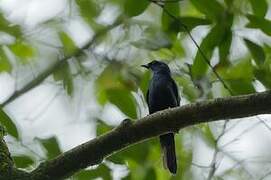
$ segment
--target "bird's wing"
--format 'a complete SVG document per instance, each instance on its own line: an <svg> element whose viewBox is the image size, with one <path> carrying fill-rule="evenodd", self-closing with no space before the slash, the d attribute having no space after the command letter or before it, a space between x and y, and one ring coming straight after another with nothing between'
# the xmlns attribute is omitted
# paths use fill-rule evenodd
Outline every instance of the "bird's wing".
<svg viewBox="0 0 271 180"><path fill-rule="evenodd" d="M180 98L178 88L174 80L172 78L171 83L172 81L173 92L175 96L177 101L177 105L179 106L180 104Z"/></svg>

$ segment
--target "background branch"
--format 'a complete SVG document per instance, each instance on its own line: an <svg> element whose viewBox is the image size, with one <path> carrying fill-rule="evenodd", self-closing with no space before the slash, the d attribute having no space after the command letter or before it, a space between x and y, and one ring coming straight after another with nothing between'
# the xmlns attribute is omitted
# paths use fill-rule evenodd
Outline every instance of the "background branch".
<svg viewBox="0 0 271 180"><path fill-rule="evenodd" d="M78 49L74 51L74 53L70 55L58 60L55 64L51 65L48 69L43 72L34 79L28 83L23 87L19 90L17 90L5 101L1 104L2 107L6 106L8 104L25 93L34 88L40 84L49 76L58 69L66 63L68 59L81 55L83 52L83 51L87 49L96 42L97 39L112 29L116 27L121 24L122 20L122 18L119 18L112 24L102 29L88 42L81 48L78 48Z"/></svg>

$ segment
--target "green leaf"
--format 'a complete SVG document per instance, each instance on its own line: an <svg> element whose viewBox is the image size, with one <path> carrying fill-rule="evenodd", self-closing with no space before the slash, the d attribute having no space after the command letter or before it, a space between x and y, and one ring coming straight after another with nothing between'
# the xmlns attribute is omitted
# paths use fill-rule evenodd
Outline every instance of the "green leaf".
<svg viewBox="0 0 271 180"><path fill-rule="evenodd" d="M126 162L132 163L131 161L139 165L141 164L143 167L144 163L146 163L149 153L151 146L151 142L144 142L137 144L133 145L128 148L114 154L107 158L107 160L111 161L118 164L123 164Z"/></svg>
<svg viewBox="0 0 271 180"><path fill-rule="evenodd" d="M213 134L210 128L209 124L205 123L207 124L203 124L201 127L201 129L204 139L208 146L211 146L209 147L214 148L216 145L216 139Z"/></svg>
<svg viewBox="0 0 271 180"><path fill-rule="evenodd" d="M229 63L228 55L229 57L229 55L232 42L232 32L231 30L227 30L224 35L224 42L223 40L219 46L219 64L222 65L228 65Z"/></svg>
<svg viewBox="0 0 271 180"><path fill-rule="evenodd" d="M196 101L199 95L199 92L197 88L195 87L193 82L186 76L177 76L179 77L175 77L176 81L180 86L181 88L182 86L182 95L191 102L192 102Z"/></svg>
<svg viewBox="0 0 271 180"><path fill-rule="evenodd" d="M169 15L167 14L169 13L174 16L179 18L180 12L179 2L174 3L172 2L165 2L164 8L163 10L161 22L162 22L162 27L164 31L169 32L173 32L177 33L179 30L179 22L174 19Z"/></svg>
<svg viewBox="0 0 271 180"><path fill-rule="evenodd" d="M252 81L253 79L253 68L250 60L248 59L244 59L242 60L241 60L236 64L233 66L229 68L226 68L226 74L221 74L223 77L224 78L228 80L232 79L233 80L241 80Z"/></svg>
<svg viewBox="0 0 271 180"><path fill-rule="evenodd" d="M255 77L268 89L270 89L271 87L271 68L270 63L271 65L271 59L269 58L267 58L265 62L262 66L258 67L254 67L254 69L253 69Z"/></svg>
<svg viewBox="0 0 271 180"><path fill-rule="evenodd" d="M145 174L144 180L153 180L157 179L157 176L155 171L154 168L149 168L148 170L147 168L146 176Z"/></svg>
<svg viewBox="0 0 271 180"><path fill-rule="evenodd" d="M233 4L234 0L224 0L228 8L231 8Z"/></svg>
<svg viewBox="0 0 271 180"><path fill-rule="evenodd" d="M74 54L78 48L77 47L74 42L71 38L66 32L62 31L60 33L59 31L59 36L63 46L64 46L64 53L66 56L70 56Z"/></svg>
<svg viewBox="0 0 271 180"><path fill-rule="evenodd" d="M178 37L173 44L171 48L171 53L173 53L176 59L177 56L178 57L184 57L185 55L185 51L181 41Z"/></svg>
<svg viewBox="0 0 271 180"><path fill-rule="evenodd" d="M72 95L74 87L73 82L73 78L71 73L70 70L68 62L66 62L54 72L53 76L56 81L63 81L63 85L66 90L69 95Z"/></svg>
<svg viewBox="0 0 271 180"><path fill-rule="evenodd" d="M224 69L220 69L219 72L220 76L224 79L227 84L234 93L235 95L242 94L246 94L255 92L255 89L252 83L254 76L253 71L253 67L250 60L248 59L243 59L233 66L229 67L225 67Z"/></svg>
<svg viewBox="0 0 271 180"><path fill-rule="evenodd" d="M85 170L81 171L75 175L75 179L78 180L89 180L93 179L102 178L104 180L112 180L113 178L111 174L111 170L105 165L104 164L100 164L98 167L92 170Z"/></svg>
<svg viewBox="0 0 271 180"><path fill-rule="evenodd" d="M96 1L90 0L76 0L76 2L79 8L81 16L88 22L92 21L93 19L94 18L98 16L100 12L100 8L98 6L95 2Z"/></svg>
<svg viewBox="0 0 271 180"><path fill-rule="evenodd" d="M50 159L51 159L59 155L60 153L61 155L61 151L57 140L54 136L49 138L43 139L38 138L38 140L42 145L44 148L46 152L46 154L49 160Z"/></svg>
<svg viewBox="0 0 271 180"><path fill-rule="evenodd" d="M159 39L142 39L135 41L131 42L131 45L135 46L137 48L141 49L145 49L154 51L158 50L162 48L167 48L171 47L171 43L166 39L163 40Z"/></svg>
<svg viewBox="0 0 271 180"><path fill-rule="evenodd" d="M234 93L234 94L238 95L245 94L255 93L255 89L251 81L241 80L229 80L228 82L227 80L227 84L231 87L230 88Z"/></svg>
<svg viewBox="0 0 271 180"><path fill-rule="evenodd" d="M211 59L215 47L221 43L223 39L224 31L225 31L224 27L219 24L215 25L208 34L203 40L200 46L200 47L202 51L205 55L208 61L210 61L210 57ZM200 79L206 73L208 69L208 65L206 61L203 57L199 50L198 50L193 64L191 68L192 76L195 79Z"/></svg>
<svg viewBox="0 0 271 180"><path fill-rule="evenodd" d="M191 2L198 10L204 14L209 18L213 20L219 21L222 17L223 16L224 8L220 3L215 0L191 0Z"/></svg>
<svg viewBox="0 0 271 180"><path fill-rule="evenodd" d="M96 129L96 133L98 137L99 136L113 129L115 127L107 125L106 123L100 120L97 120L96 124L97 123L96 127L97 125Z"/></svg>
<svg viewBox="0 0 271 180"><path fill-rule="evenodd" d="M264 17L266 14L268 9L268 5L266 1L267 0L249 0L251 4L252 10L253 8L254 15L261 17Z"/></svg>
<svg viewBox="0 0 271 180"><path fill-rule="evenodd" d="M27 64L29 61L30 63L31 57L32 59L35 54L35 51L33 47L31 45L24 42L19 41L15 41L17 42L11 45L10 46L11 51L18 57L19 57L23 64Z"/></svg>
<svg viewBox="0 0 271 180"><path fill-rule="evenodd" d="M129 117L135 119L137 118L136 106L135 103L136 103L134 98L130 91L123 89L107 89L106 92L108 99L111 103L115 105L125 114Z"/></svg>
<svg viewBox="0 0 271 180"><path fill-rule="evenodd" d="M31 157L23 155L19 155L21 156L12 156L12 158L14 161L17 168L26 168L34 164L34 161Z"/></svg>
<svg viewBox="0 0 271 180"><path fill-rule="evenodd" d="M11 23L6 20L2 13L0 15L0 31L6 32L7 33L17 38L20 38L18 37L22 36L22 34L20 26L16 25L11 25Z"/></svg>
<svg viewBox="0 0 271 180"><path fill-rule="evenodd" d="M126 65L114 61L108 65L99 76L96 81L95 87L96 95L98 102L102 105L104 105L109 101L107 95L107 90L110 89L122 89L130 91L134 91L138 88L135 83L133 74L129 70L129 68L125 66Z"/></svg>
<svg viewBox="0 0 271 180"><path fill-rule="evenodd" d="M144 37L136 41L131 42L132 45L138 48L143 49L151 50L155 51L160 49L163 48L170 48L172 45L172 43L169 38L167 34L161 31L160 31L153 27L149 28L148 28L143 32Z"/></svg>
<svg viewBox="0 0 271 180"><path fill-rule="evenodd" d="M140 86L139 84L141 91L142 89L142 91L144 95L145 96L146 96L148 88L149 82L151 75L149 71L147 71L141 76L140 81Z"/></svg>
<svg viewBox="0 0 271 180"><path fill-rule="evenodd" d="M17 139L19 139L19 134L16 126L10 118L2 109L1 107L0 110L0 124L2 124L6 129L8 133L9 134Z"/></svg>
<svg viewBox="0 0 271 180"><path fill-rule="evenodd" d="M258 66L260 66L264 63L266 56L265 58L265 53L262 47L255 43L247 39L243 39L245 40L245 43L251 54L254 60Z"/></svg>
<svg viewBox="0 0 271 180"><path fill-rule="evenodd" d="M137 87L134 82L131 78L132 78L127 66L118 62L113 61L113 62L108 65L103 71L97 79L96 82L97 91L99 91L103 89L121 89L135 90L138 88Z"/></svg>
<svg viewBox="0 0 271 180"><path fill-rule="evenodd" d="M137 16L144 12L146 8L147 8L150 3L150 1L148 0L126 0L124 6L124 12L127 16L131 17L133 16Z"/></svg>
<svg viewBox="0 0 271 180"><path fill-rule="evenodd" d="M12 68L12 66L6 54L2 48L0 50L0 72L4 72L3 71L7 72L11 72Z"/></svg>
<svg viewBox="0 0 271 180"><path fill-rule="evenodd" d="M179 20L184 24L185 24L189 31L190 29L190 31L194 28L201 25L207 25L211 24L211 21L207 19L202 18L192 17L186 16L188 17L180 17ZM185 30L181 27L180 26L180 31L184 31Z"/></svg>
<svg viewBox="0 0 271 180"><path fill-rule="evenodd" d="M247 25L247 27L252 28L259 29L265 33L266 34L270 36L271 36L271 30L270 32L271 26L271 21L267 19L260 17L259 17L252 15L247 15L247 19L248 18L250 22Z"/></svg>

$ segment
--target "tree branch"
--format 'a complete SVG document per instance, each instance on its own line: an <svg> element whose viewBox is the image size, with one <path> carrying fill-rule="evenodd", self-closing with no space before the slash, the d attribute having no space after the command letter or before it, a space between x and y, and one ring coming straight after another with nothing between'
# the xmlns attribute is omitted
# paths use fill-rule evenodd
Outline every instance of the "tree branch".
<svg viewBox="0 0 271 180"><path fill-rule="evenodd" d="M0 180L26 180L30 178L30 174L24 171L15 168L13 160L11 157L11 156L5 141L3 137L4 137L5 134L4 129L0 124Z"/></svg>
<svg viewBox="0 0 271 180"><path fill-rule="evenodd" d="M205 122L210 122L225 119L232 119L246 117L261 114L266 114L271 113L271 91L264 92L247 95L222 98L195 103L158 112L140 119L133 123L131 120L124 120L120 126L109 132L88 142L87 142L72 149L53 159L40 164L31 174L32 179L46 180L53 179L62 179L71 175L79 170L87 167L91 165L99 164L106 157L122 149L139 142L168 132L177 132L181 129L189 126Z"/></svg>

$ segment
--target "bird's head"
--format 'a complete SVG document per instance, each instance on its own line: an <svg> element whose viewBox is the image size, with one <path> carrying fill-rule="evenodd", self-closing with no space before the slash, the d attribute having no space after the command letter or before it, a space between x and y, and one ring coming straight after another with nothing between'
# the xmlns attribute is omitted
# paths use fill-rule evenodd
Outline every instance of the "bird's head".
<svg viewBox="0 0 271 180"><path fill-rule="evenodd" d="M161 61L160 61L155 60L145 65L141 65L142 67L152 70L152 72L157 73L166 73L170 74L170 70L167 64Z"/></svg>

